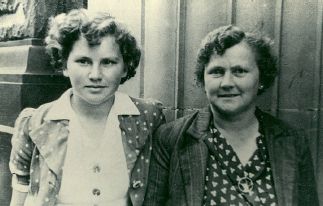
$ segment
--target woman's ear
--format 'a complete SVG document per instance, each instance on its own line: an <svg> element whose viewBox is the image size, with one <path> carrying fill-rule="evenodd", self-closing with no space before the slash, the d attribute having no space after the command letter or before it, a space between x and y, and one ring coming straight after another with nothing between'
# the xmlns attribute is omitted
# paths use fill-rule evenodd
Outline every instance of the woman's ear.
<svg viewBox="0 0 323 206"><path fill-rule="evenodd" d="M122 78L126 77L128 73L128 70L126 66L124 66L124 70L122 76Z"/></svg>

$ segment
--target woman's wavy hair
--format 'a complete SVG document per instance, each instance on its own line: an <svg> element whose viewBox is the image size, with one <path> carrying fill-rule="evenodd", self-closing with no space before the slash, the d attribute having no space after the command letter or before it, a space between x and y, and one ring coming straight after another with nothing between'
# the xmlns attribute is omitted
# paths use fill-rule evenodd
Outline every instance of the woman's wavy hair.
<svg viewBox="0 0 323 206"><path fill-rule="evenodd" d="M206 65L209 63L211 55L215 53L220 56L224 54L226 50L241 42L246 42L255 53L256 57L257 65L260 72L260 77L259 75L260 82L263 87L258 90L258 95L262 94L265 91L272 86L278 73L277 63L277 59L275 55L273 55L271 47L272 43L272 40L259 32L251 32L253 33L244 32L240 27L229 25L218 28L211 32L207 34L205 38L202 41L200 47L198 51L197 62L195 69L195 73L197 77L197 84L204 86L204 73Z"/></svg>
<svg viewBox="0 0 323 206"><path fill-rule="evenodd" d="M57 70L61 70L64 69L66 62L75 42L82 36L86 39L90 46L99 45L101 42L103 37L110 36L114 36L119 47L123 58L125 69L127 72L127 76L121 79L120 85L122 84L136 74L136 69L139 65L141 54L140 48L138 46L136 40L123 25L108 14L103 12L99 12L91 14L85 9L71 10L68 14L61 14L50 20L48 35L45 40L47 44L46 48L51 57L53 67Z"/></svg>

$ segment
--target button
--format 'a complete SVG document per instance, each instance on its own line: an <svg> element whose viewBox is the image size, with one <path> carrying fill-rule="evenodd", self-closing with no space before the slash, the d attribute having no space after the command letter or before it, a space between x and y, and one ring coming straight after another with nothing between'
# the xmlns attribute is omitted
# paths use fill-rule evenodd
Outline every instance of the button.
<svg viewBox="0 0 323 206"><path fill-rule="evenodd" d="M137 188L141 186L141 181L139 180L137 181L133 181L133 188Z"/></svg>
<svg viewBox="0 0 323 206"><path fill-rule="evenodd" d="M93 190L93 195L98 196L100 195L100 190L96 188L94 189Z"/></svg>
<svg viewBox="0 0 323 206"><path fill-rule="evenodd" d="M97 173L101 171L101 169L99 165L95 165L93 168L94 173Z"/></svg>

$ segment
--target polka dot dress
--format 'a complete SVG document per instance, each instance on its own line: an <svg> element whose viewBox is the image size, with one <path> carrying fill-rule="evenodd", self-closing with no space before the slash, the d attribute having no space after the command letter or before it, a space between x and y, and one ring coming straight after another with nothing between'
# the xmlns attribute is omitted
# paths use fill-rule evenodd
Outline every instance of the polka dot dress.
<svg viewBox="0 0 323 206"><path fill-rule="evenodd" d="M237 205L242 206L255 205L275 206L277 201L276 199L269 160L263 134L256 139L258 148L254 153L245 166L242 165L238 157L231 146L215 127L211 124L210 133L205 141L210 149L210 155L208 160L208 164L206 178L204 202L204 206L215 205Z"/></svg>

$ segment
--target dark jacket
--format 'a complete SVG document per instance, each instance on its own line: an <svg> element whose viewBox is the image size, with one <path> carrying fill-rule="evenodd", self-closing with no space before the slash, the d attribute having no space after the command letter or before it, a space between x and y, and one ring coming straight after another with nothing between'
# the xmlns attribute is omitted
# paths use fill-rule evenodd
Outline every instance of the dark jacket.
<svg viewBox="0 0 323 206"><path fill-rule="evenodd" d="M203 204L207 163L209 153L208 149L203 140L209 128L210 119L212 115L209 107L200 111L163 125L157 130L151 162L148 185L144 205L155 206L155 205L198 206ZM256 114L264 133L266 141L273 173L275 189L278 201L278 205L284 206L295 205L318 205L318 201L313 166L308 142L304 134L300 131L293 128L286 123L272 116L257 109Z"/></svg>

